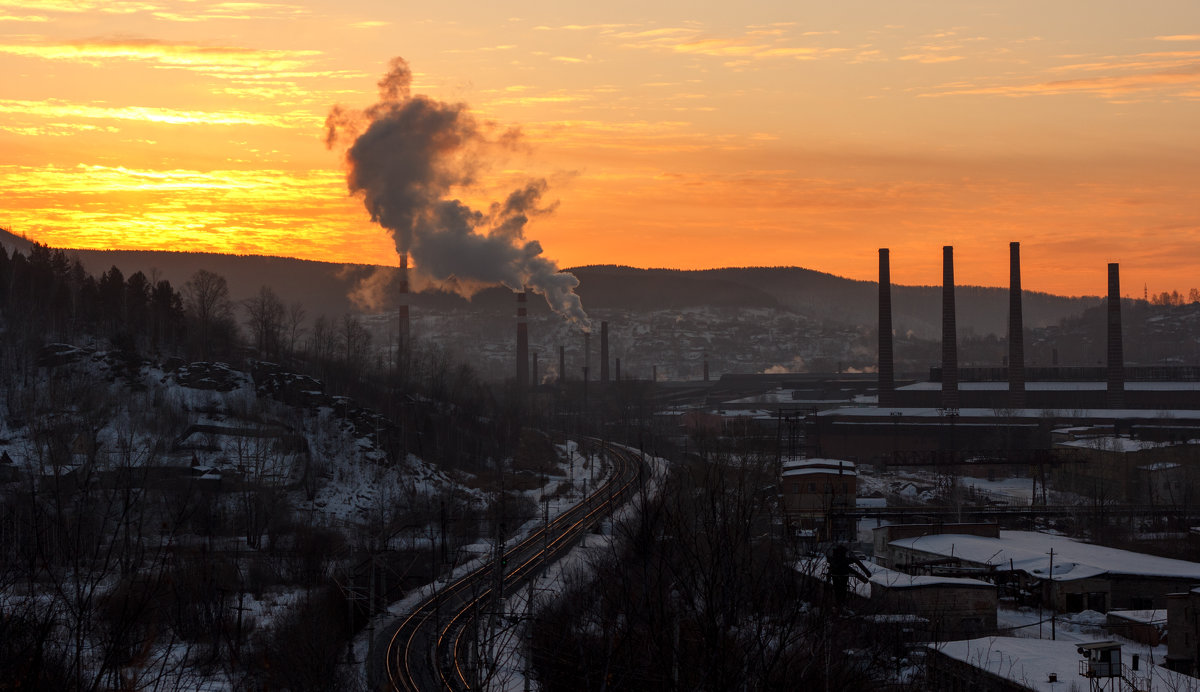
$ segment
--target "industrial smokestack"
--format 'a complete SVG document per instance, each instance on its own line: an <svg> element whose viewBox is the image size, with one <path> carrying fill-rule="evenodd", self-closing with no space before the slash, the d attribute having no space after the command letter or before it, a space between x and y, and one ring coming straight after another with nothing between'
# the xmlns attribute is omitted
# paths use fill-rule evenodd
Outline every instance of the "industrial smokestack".
<svg viewBox="0 0 1200 692"><path fill-rule="evenodd" d="M601 360L600 367L600 381L606 383L609 381L609 346L608 321L601 321L600 349L600 356Z"/></svg>
<svg viewBox="0 0 1200 692"><path fill-rule="evenodd" d="M889 248L879 249L878 358L877 368L878 376L878 402L880 407L895 407L892 314L890 284L890 271Z"/></svg>
<svg viewBox="0 0 1200 692"><path fill-rule="evenodd" d="M590 363L590 332L584 332L584 355L583 380L583 406L586 413L588 405L588 398Z"/></svg>
<svg viewBox="0 0 1200 692"><path fill-rule="evenodd" d="M942 408L947 409L957 409L959 405L957 353L953 264L953 246L943 246L943 310L942 359Z"/></svg>
<svg viewBox="0 0 1200 692"><path fill-rule="evenodd" d="M525 291L517 292L517 361L516 376L518 388L524 388L529 386L529 358L527 324L527 313L526 304L527 296Z"/></svg>
<svg viewBox="0 0 1200 692"><path fill-rule="evenodd" d="M559 384L562 385L566 382L565 347L560 345L559 354L559 375L558 373Z"/></svg>
<svg viewBox="0 0 1200 692"><path fill-rule="evenodd" d="M1109 408L1122 408L1124 404L1124 377L1122 331L1120 299L1119 270L1119 263L1109 263L1108 268L1108 336L1107 395Z"/></svg>
<svg viewBox="0 0 1200 692"><path fill-rule="evenodd" d="M1019 242L1010 242L1010 305L1008 331L1008 342L1009 348L1007 370L1008 368L1009 406L1014 409L1025 408L1025 379L1023 338L1022 292L1020 270L1020 251Z"/></svg>
<svg viewBox="0 0 1200 692"><path fill-rule="evenodd" d="M398 315L397 356L397 369L403 376L405 372L409 351L410 325L410 316L409 311L410 293L408 269L408 253L400 253L399 296Z"/></svg>

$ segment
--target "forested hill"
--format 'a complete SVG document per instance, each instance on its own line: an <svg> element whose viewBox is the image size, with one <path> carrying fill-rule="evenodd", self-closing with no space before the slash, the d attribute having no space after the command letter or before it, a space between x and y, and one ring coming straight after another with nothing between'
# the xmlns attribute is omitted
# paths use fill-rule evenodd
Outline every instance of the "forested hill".
<svg viewBox="0 0 1200 692"><path fill-rule="evenodd" d="M125 250L66 250L68 257L78 257L88 272L99 275L115 265L126 277L140 270L150 278L165 279L175 286L182 286L193 273L200 269L216 272L226 278L232 299L239 300L252 296L262 285L268 285L288 302L303 301L311 315L338 315L355 309L348 297L349 287L373 273L374 267L367 265L346 265L279 257L230 255L214 253ZM15 247L27 252L30 241L0 229L0 243L11 249Z"/></svg>
<svg viewBox="0 0 1200 692"><path fill-rule="evenodd" d="M753 267L691 271L595 265L568 269L580 279L579 289L585 308L637 312L695 307L787 309L823 321L860 325L874 325L877 313L877 285L798 267ZM350 299L352 294L363 295L367 281L376 271L383 272L380 293L385 298L377 308L387 309L395 304L394 268L330 263L279 257L226 255L211 253L117 250L71 250L89 271L98 274L115 265L127 276L139 270L180 286L198 269L207 269L225 276L234 300L250 296L262 285L270 285L286 302L303 301L311 315L334 315L361 309L367 303ZM896 330L930 338L940 335L941 289L937 286L893 286L894 324ZM1008 297L1006 289L959 286L956 295L960 330L982 334L1006 334ZM1100 303L1098 298L1069 298L1027 291L1023 300L1026 327L1050 326ZM512 310L511 292L499 287L477 294L470 303L447 292L428 290L412 297L415 308ZM10 248L28 248L30 241L0 230L0 242ZM535 300L529 304L536 311L545 310L544 302Z"/></svg>
<svg viewBox="0 0 1200 692"><path fill-rule="evenodd" d="M574 268L569 270L580 278L585 307L648 309L667 307L698 305L749 307L777 307L792 310L816 319L860 325L874 325L877 319L878 283L871 281L857 281L801 267L756 267L687 271L663 269L638 269L608 265ZM958 285L955 295L959 328L981 334L1007 334L1008 289ZM941 286L892 286L893 324L898 331L913 330L917 335L929 337L941 336ZM1096 297L1072 298L1026 291L1022 300L1026 328L1054 325L1101 302Z"/></svg>

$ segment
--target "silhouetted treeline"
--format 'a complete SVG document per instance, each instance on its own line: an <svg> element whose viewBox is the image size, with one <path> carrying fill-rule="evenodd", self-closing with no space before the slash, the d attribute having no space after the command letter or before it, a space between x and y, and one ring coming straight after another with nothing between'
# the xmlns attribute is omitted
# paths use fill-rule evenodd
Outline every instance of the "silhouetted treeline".
<svg viewBox="0 0 1200 692"><path fill-rule="evenodd" d="M140 351L176 353L186 345L187 328L182 295L166 280L153 281L140 271L126 278L115 266L97 278L86 272L78 260L69 259L64 251L34 244L27 255L15 249L11 254L0 245L0 308L9 331L36 339L72 342L85 335L93 335L109 340L119 347Z"/></svg>

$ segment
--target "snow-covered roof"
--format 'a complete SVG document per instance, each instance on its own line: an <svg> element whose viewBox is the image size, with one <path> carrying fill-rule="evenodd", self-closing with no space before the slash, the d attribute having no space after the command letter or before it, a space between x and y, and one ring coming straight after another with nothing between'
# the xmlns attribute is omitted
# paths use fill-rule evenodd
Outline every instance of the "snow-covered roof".
<svg viewBox="0 0 1200 692"><path fill-rule="evenodd" d="M1157 462L1155 463L1139 466L1138 465L1138 470L1151 471L1151 472L1158 471L1162 471L1180 468L1181 464L1170 462Z"/></svg>
<svg viewBox="0 0 1200 692"><path fill-rule="evenodd" d="M977 639L956 641L927 645L946 656L984 670L1037 692L1067 692L1073 684L1081 688L1086 687L1086 681L1078 676L1078 662L1082 659L1077 650L1079 643L1073 641L991 636ZM1195 690L1200 680L1156 666L1143 659L1141 676L1150 676L1154 689ZM1058 682L1050 682L1050 674L1055 674Z"/></svg>
<svg viewBox="0 0 1200 692"><path fill-rule="evenodd" d="M1145 624L1156 624L1165 625L1167 621L1167 611L1164 609L1147 609L1143 610L1112 610L1108 611L1108 616Z"/></svg>
<svg viewBox="0 0 1200 692"><path fill-rule="evenodd" d="M1079 643L1061 639L1029 639L1022 637L982 637L938 644L928 644L928 648L965 663L1037 692L1066 692L1074 687L1085 688L1088 682L1079 676ZM1139 684L1145 685L1152 690L1196 690L1200 685L1200 680L1155 665L1143 657L1138 675ZM1055 682L1050 681L1051 673L1057 677ZM1124 651L1121 658L1130 658Z"/></svg>
<svg viewBox="0 0 1200 692"><path fill-rule="evenodd" d="M872 563L867 563L871 573L871 583L887 588L911 588L935 586L953 586L995 589L995 585L981 580L969 578L922 575L912 575L887 569Z"/></svg>
<svg viewBox="0 0 1200 692"><path fill-rule="evenodd" d="M796 468L784 470L781 475L784 477L791 477L813 475L837 475L847 477L857 477L856 471L849 469L840 470L835 468L825 467L817 467L815 468Z"/></svg>
<svg viewBox="0 0 1200 692"><path fill-rule="evenodd" d="M725 402L728 405L765 404L793 403L793 389L775 389L761 393Z"/></svg>
<svg viewBox="0 0 1200 692"><path fill-rule="evenodd" d="M984 581L967 578L928 576L917 576L894 571L866 560L863 564L870 579L865 583L853 577L849 582L851 590L859 596L865 598L871 598L871 585L876 584L888 588L905 588L939 586L954 586L988 588L995 589L994 585ZM816 555L801 560L794 565L797 570L823 580L828 579L828 561L824 555Z"/></svg>
<svg viewBox="0 0 1200 692"><path fill-rule="evenodd" d="M800 459L788 461L783 464L781 475L787 477L821 474L848 476L857 476L855 464L848 461L816 458L814 459Z"/></svg>
<svg viewBox="0 0 1200 692"><path fill-rule="evenodd" d="M850 469L854 469L856 465L852 461L837 459L814 457L816 458L788 459L781 464L784 469L811 466L843 467Z"/></svg>
<svg viewBox="0 0 1200 692"><path fill-rule="evenodd" d="M864 616L862 619L867 622L882 624L911 624L916 625L925 624L929 622L928 618L913 614L899 613L891 614L876 614Z"/></svg>
<svg viewBox="0 0 1200 692"><path fill-rule="evenodd" d="M1107 383L1103 381L1036 381L1025 383L1026 391L1106 391ZM1124 382L1125 391L1200 391L1200 382L1132 381ZM959 390L992 391L1006 391L1009 383L1002 381L986 381L984 382L960 382L958 386ZM942 382L919 382L895 388L901 391L941 391Z"/></svg>
<svg viewBox="0 0 1200 692"><path fill-rule="evenodd" d="M769 411L758 409L716 409L711 413L726 418L760 417L774 419L775 415Z"/></svg>
<svg viewBox="0 0 1200 692"><path fill-rule="evenodd" d="M982 408L959 408L957 417L961 420L968 418L1035 418L1040 419L1062 417L1102 420L1131 419L1156 419L1171 418L1183 421L1193 421L1200 417L1200 411L1185 409L1172 410L1128 409L1070 409L1061 416L1056 416L1055 409L1038 408L1010 409ZM877 418L890 421L894 417L946 418L946 410L934 407L840 407L816 412L816 416L852 416L858 418Z"/></svg>
<svg viewBox="0 0 1200 692"><path fill-rule="evenodd" d="M1103 574L1128 575L1200 580L1200 564L1080 542L1061 536L1037 532L1001 530L999 538L960 534L939 534L894 540L889 545L946 557L951 557L981 565L993 565L1003 569L1009 566L1038 578L1065 581L1087 578ZM1054 551L1053 575L1049 575L1050 549Z"/></svg>
<svg viewBox="0 0 1200 692"><path fill-rule="evenodd" d="M1135 439L1125 436L1106 435L1060 442L1057 446L1125 453L1136 452L1172 446L1178 443ZM1194 443L1190 439L1189 444Z"/></svg>

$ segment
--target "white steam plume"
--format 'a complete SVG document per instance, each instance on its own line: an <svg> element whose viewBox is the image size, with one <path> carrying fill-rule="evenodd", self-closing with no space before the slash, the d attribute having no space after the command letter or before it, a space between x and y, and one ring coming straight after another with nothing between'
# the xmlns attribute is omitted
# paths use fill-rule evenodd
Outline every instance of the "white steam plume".
<svg viewBox="0 0 1200 692"><path fill-rule="evenodd" d="M463 104L449 104L410 92L412 75L406 60L394 58L386 75L378 82L380 101L362 112L333 107L326 120L328 147L347 140L348 186L352 194L360 195L373 221L387 229L394 239L397 252L410 254L416 265L415 272L469 296L481 288L499 283L515 291L527 288L543 295L551 309L587 329L588 318L574 289L579 283L575 275L560 272L555 262L543 256L539 241L525 239L525 228L530 218L551 213L557 204L541 205L548 184L541 179L531 181L485 211L475 210L454 197L455 191L473 183L478 161L496 149L516 146L521 134L511 129L491 140Z"/></svg>

